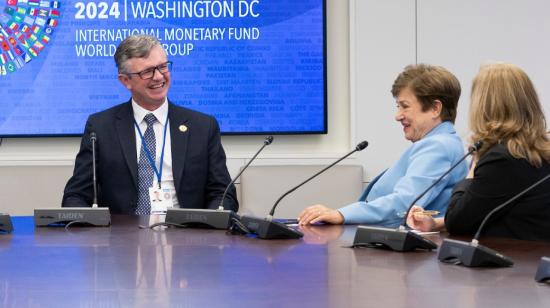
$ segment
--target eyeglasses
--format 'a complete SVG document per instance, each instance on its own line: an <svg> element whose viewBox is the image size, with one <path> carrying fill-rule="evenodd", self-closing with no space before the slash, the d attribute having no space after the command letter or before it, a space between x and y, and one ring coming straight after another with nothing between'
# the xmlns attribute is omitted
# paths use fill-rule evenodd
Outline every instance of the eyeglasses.
<svg viewBox="0 0 550 308"><path fill-rule="evenodd" d="M166 73L171 71L172 65L172 61L168 61L166 62L154 67L148 68L139 72L133 73L127 73L127 75L135 75L133 74L139 75L139 77L143 80L145 80L153 78L156 70L158 70L161 74Z"/></svg>

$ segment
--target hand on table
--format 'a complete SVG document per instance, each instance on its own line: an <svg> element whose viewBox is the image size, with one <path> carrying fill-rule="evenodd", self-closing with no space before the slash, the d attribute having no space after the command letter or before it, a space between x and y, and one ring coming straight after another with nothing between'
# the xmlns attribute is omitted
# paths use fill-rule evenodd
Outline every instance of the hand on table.
<svg viewBox="0 0 550 308"><path fill-rule="evenodd" d="M314 224L318 222L323 222L333 224L343 224L344 218L339 211L327 207L323 205L318 204L306 208L299 214L298 219L300 225Z"/></svg>

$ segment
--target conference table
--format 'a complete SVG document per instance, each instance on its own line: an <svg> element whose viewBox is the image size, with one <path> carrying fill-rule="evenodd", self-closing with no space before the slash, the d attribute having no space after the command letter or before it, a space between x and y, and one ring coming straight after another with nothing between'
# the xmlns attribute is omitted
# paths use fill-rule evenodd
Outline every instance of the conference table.
<svg viewBox="0 0 550 308"><path fill-rule="evenodd" d="M35 228L32 217L13 217L14 233L0 235L0 307L366 307L550 307L550 284L535 282L534 277L541 256L550 256L550 243L482 238L481 243L512 258L516 263L510 268L472 268L442 263L437 260L437 251L421 251L402 253L370 248L349 249L357 226L312 226L301 228L304 234L303 239L283 240L263 240L249 236L229 234L222 230L159 227L154 229L139 229L163 218L156 216L113 216L111 227ZM436 234L428 237L438 244L448 235Z"/></svg>

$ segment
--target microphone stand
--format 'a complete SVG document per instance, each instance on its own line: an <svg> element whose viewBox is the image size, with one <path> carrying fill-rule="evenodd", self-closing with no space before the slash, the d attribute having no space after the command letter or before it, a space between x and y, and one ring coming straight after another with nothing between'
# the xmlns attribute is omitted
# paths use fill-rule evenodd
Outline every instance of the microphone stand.
<svg viewBox="0 0 550 308"><path fill-rule="evenodd" d="M541 283L550 280L550 258L548 257L542 257L539 263L539 265L536 273L535 278L536 281Z"/></svg>
<svg viewBox="0 0 550 308"><path fill-rule="evenodd" d="M497 212L547 180L550 176L550 174L544 177L522 191L510 199L496 207L486 215L479 227L474 237L470 243L449 239L444 240L439 251L438 258L441 262L460 264L469 267L482 267L486 266L497 267L505 267L514 265L513 260L489 248L479 244L479 239L481 231L491 216Z"/></svg>
<svg viewBox="0 0 550 308"><path fill-rule="evenodd" d="M190 227L203 227L217 229L229 229L234 221L238 216L233 210L225 210L223 206L224 201L229 189L233 186L234 183L255 159L264 148L272 143L273 139L273 136L266 137L262 146L236 176L227 186L220 200L219 207L216 209L201 209L175 208L167 209L165 221L166 225ZM155 227L162 224L155 224L149 227Z"/></svg>
<svg viewBox="0 0 550 308"><path fill-rule="evenodd" d="M97 139L95 132L90 132L90 140L92 147L93 197L93 202L91 207L75 207L53 208L38 208L34 210L34 218L35 226L40 227L57 226L64 225L66 229L67 229L74 224L80 224L94 226L109 226L111 222L110 212L108 207L98 207L97 196L96 158L95 144Z"/></svg>
<svg viewBox="0 0 550 308"><path fill-rule="evenodd" d="M0 213L0 234L3 233L11 233L13 230L13 226L11 220L10 215L4 213Z"/></svg>
<svg viewBox="0 0 550 308"><path fill-rule="evenodd" d="M303 234L299 231L279 222L273 221L273 216L276 208L282 199L302 186L335 165L355 152L363 150L368 146L368 142L364 141L357 145L355 149L323 169L285 193L275 202L269 214L266 218L259 218L245 215L240 219L241 224L247 229L248 233L257 234L258 238L265 239L295 239L303 237Z"/></svg>
<svg viewBox="0 0 550 308"><path fill-rule="evenodd" d="M92 145L92 156L93 182L93 199L92 208L96 208L98 207L97 196L97 186L96 165L96 159L95 144L97 139L96 134L95 132L91 132L90 137L90 138Z"/></svg>

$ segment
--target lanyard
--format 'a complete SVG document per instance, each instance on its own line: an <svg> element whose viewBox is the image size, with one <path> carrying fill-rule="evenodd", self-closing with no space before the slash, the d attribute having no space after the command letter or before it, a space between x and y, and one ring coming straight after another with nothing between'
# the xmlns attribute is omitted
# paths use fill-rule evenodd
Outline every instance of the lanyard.
<svg viewBox="0 0 550 308"><path fill-rule="evenodd" d="M167 115L164 127L163 138L163 143L161 152L160 163L160 169L161 170L157 169L155 162L147 145L144 139L144 137L137 122L136 122L134 118L134 124L140 136L144 150L145 150L146 156L153 170L157 176L158 187L160 190L161 186L161 180L163 168L163 164L165 145L167 128L168 124L168 115Z"/></svg>

